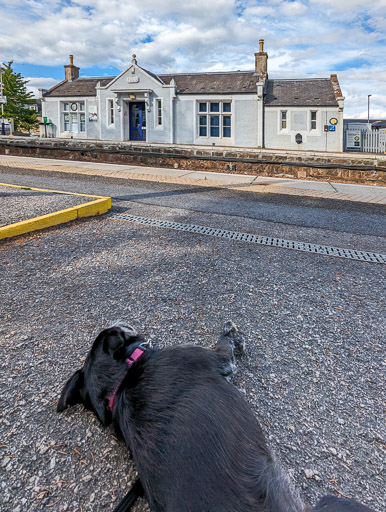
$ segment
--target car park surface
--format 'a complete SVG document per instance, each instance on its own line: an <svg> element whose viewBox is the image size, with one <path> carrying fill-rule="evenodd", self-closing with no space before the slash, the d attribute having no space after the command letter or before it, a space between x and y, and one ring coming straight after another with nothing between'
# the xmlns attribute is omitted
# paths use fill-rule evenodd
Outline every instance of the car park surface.
<svg viewBox="0 0 386 512"><path fill-rule="evenodd" d="M383 465L385 429L382 405L384 369L384 265L362 262L145 225L104 216L81 220L0 242L0 258L2 266L0 335L2 399L2 478L1 510L47 510L92 511L112 510L126 492L136 473L124 446L109 429L103 430L94 416L78 406L60 415L54 411L63 383L81 364L99 330L119 319L127 320L158 347L188 342L211 348L225 320L231 319L246 333L247 347L234 382L251 405L277 455L291 475L304 500L313 502L326 493L354 497L380 512L384 509ZM2 169L3 174L19 184L42 185L83 193L113 196L113 212L123 212L142 217L266 235L385 253L381 206L273 196L254 197L244 192L165 184L151 184L107 178L55 175L38 171ZM135 506L137 512L148 510L144 499Z"/></svg>

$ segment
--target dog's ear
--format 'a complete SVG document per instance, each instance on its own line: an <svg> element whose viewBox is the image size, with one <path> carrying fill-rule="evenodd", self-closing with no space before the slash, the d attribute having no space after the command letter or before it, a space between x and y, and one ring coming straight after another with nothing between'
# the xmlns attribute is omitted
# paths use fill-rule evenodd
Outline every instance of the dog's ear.
<svg viewBox="0 0 386 512"><path fill-rule="evenodd" d="M57 412L61 412L66 409L67 406L76 405L74 404L82 403L82 400L80 391L84 385L84 374L82 368L81 370L76 371L72 377L68 380L63 389L57 406Z"/></svg>
<svg viewBox="0 0 386 512"><path fill-rule="evenodd" d="M125 342L126 342L125 337L120 329L115 329L106 335L103 345L105 352L109 353L111 357L116 360L120 360L124 356L124 352Z"/></svg>
<svg viewBox="0 0 386 512"><path fill-rule="evenodd" d="M139 340L136 330L130 326L124 326L118 325L111 328L106 332L105 337L103 344L104 350L110 354L114 359L118 361L126 359L126 347L132 343L134 343Z"/></svg>

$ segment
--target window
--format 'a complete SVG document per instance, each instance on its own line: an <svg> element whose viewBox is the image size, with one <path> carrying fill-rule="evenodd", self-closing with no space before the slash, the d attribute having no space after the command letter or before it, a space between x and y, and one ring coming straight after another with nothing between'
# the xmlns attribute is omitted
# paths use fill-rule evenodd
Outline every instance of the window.
<svg viewBox="0 0 386 512"><path fill-rule="evenodd" d="M80 101L78 102L64 102L61 104L62 110L62 121L63 131L70 131L74 133L78 133L85 132L86 125L85 120L85 101Z"/></svg>
<svg viewBox="0 0 386 512"><path fill-rule="evenodd" d="M287 128L287 111L281 111L280 114L280 129L282 130L286 130Z"/></svg>
<svg viewBox="0 0 386 512"><path fill-rule="evenodd" d="M219 101L214 102L198 102L198 133L199 137L230 138L231 134L232 119L231 112L231 102Z"/></svg>
<svg viewBox="0 0 386 512"><path fill-rule="evenodd" d="M210 116L210 136L213 137L219 137L220 135L220 116L216 115L217 116Z"/></svg>
<svg viewBox="0 0 386 512"><path fill-rule="evenodd" d="M231 117L229 116L223 116L223 137L231 137Z"/></svg>
<svg viewBox="0 0 386 512"><path fill-rule="evenodd" d="M156 126L162 126L162 101L161 99L157 99L156 102Z"/></svg>
<svg viewBox="0 0 386 512"><path fill-rule="evenodd" d="M200 115L199 118L199 136L207 137L207 116Z"/></svg>
<svg viewBox="0 0 386 512"><path fill-rule="evenodd" d="M115 119L114 100L112 99L108 99L107 106L108 125L114 125Z"/></svg>
<svg viewBox="0 0 386 512"><path fill-rule="evenodd" d="M316 130L317 115L317 111L312 111L310 112L311 130Z"/></svg>

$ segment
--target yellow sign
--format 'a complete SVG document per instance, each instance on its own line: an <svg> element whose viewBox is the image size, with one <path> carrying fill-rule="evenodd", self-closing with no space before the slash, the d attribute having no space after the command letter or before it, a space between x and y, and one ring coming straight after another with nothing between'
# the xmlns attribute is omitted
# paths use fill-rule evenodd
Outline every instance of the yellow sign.
<svg viewBox="0 0 386 512"><path fill-rule="evenodd" d="M331 125L335 125L338 124L338 119L336 118L331 118L329 121L329 122Z"/></svg>

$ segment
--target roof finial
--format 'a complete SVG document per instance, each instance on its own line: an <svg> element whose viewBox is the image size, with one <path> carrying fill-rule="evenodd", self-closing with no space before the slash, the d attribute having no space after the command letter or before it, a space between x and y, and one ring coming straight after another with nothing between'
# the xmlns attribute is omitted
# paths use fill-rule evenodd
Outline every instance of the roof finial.
<svg viewBox="0 0 386 512"><path fill-rule="evenodd" d="M137 54L132 54L132 64L137 64L136 55Z"/></svg>

